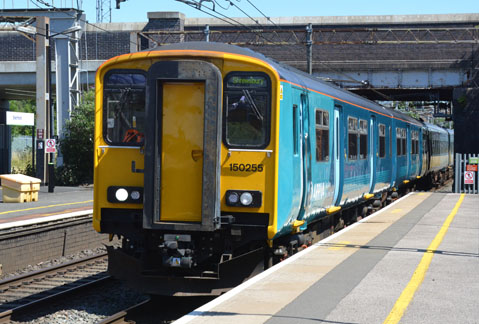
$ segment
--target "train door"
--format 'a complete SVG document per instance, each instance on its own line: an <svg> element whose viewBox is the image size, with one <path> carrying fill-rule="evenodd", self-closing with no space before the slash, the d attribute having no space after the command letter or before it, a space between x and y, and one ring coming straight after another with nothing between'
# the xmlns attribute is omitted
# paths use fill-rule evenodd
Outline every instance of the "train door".
<svg viewBox="0 0 479 324"><path fill-rule="evenodd" d="M302 202L303 210L299 219L303 218L308 209L310 204L311 186L311 153L310 136L309 113L309 109L308 98L306 94L301 94L300 99L300 109L302 112L302 119L301 123L302 131L302 142L303 172L303 198Z"/></svg>
<svg viewBox="0 0 479 324"><path fill-rule="evenodd" d="M406 161L407 165L406 170L406 178L409 179L411 175L412 172L413 158L411 147L412 143L412 139L411 128L409 124L407 124L406 129Z"/></svg>
<svg viewBox="0 0 479 324"><path fill-rule="evenodd" d="M343 173L341 172L342 168L343 160L343 136L341 132L343 127L342 116L342 107L339 105L334 105L334 119L333 132L334 136L333 141L333 154L334 176L334 194L333 205L339 205L341 200L342 193L342 189Z"/></svg>
<svg viewBox="0 0 479 324"><path fill-rule="evenodd" d="M198 82L162 82L161 87L163 112L162 116L161 149L161 181L160 198L161 204L160 221L201 221L201 203L203 144L204 87L204 83Z"/></svg>
<svg viewBox="0 0 479 324"><path fill-rule="evenodd" d="M153 64L149 71L147 94L147 138L145 152L145 187L143 224L145 228L188 230L210 230L217 227L220 211L220 173L221 121L221 102L222 80L220 71L212 64L200 61L164 61Z"/></svg>
<svg viewBox="0 0 479 324"><path fill-rule="evenodd" d="M376 180L376 174L378 162L378 154L377 150L378 144L378 134L376 118L373 114L370 119L369 132L369 149L370 171L370 193L373 193L374 191Z"/></svg>

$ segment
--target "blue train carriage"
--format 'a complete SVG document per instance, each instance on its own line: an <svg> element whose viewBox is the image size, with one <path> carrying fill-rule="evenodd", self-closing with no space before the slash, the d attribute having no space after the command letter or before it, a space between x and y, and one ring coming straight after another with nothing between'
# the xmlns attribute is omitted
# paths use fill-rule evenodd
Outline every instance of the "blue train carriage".
<svg viewBox="0 0 479 324"><path fill-rule="evenodd" d="M452 166L454 163L453 153L454 155L454 132L429 123L425 123L425 128L426 128L428 144L427 145L428 155L426 181L428 185L434 184L435 185L443 184L446 180L450 178L452 173Z"/></svg>
<svg viewBox="0 0 479 324"><path fill-rule="evenodd" d="M427 138L423 137L424 128L423 123L406 115L400 113L396 111L392 111L393 117L393 131L392 135L393 139L393 165L392 167L395 178L392 186L396 189L404 185L408 185L410 182L422 177L427 172L423 167L425 162L424 155L424 142Z"/></svg>
<svg viewBox="0 0 479 324"><path fill-rule="evenodd" d="M307 225L324 216L332 214L352 205L358 205L374 197L378 198L381 203L385 201L391 188L405 186L420 176L423 163L421 152L422 138L422 123L405 115L385 108L373 102L318 80L308 75L272 62L280 77L280 107L278 161L278 186L277 231L276 238L284 234L306 229Z"/></svg>

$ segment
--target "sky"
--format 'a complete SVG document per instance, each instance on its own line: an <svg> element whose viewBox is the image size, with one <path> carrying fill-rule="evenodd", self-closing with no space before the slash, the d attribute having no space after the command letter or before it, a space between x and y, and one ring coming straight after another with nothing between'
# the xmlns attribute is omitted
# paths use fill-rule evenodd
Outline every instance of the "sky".
<svg viewBox="0 0 479 324"><path fill-rule="evenodd" d="M473 13L479 13L479 0L402 0L398 1L384 0L287 0L231 0L234 6L230 6L227 10L222 10L219 5L228 7L229 0L217 0L216 10L230 17L246 17L238 8L240 8L250 16L257 17L263 16L251 4L251 3L269 17L302 16L338 16L361 15L391 15L424 14ZM173 0L127 0L120 5L120 9L115 9L116 0L112 0L112 22L136 22L147 21L147 12L154 11L179 11L185 14L187 18L202 17L209 17L209 15L180 2ZM96 15L95 0L83 0L83 7L90 22L94 22ZM212 3L205 0L202 4L211 8ZM87 1L92 3L87 5Z"/></svg>
<svg viewBox="0 0 479 324"><path fill-rule="evenodd" d="M339 16L362 15L392 15L425 14L472 13L479 13L479 0L402 0L398 1L386 0L284 0L216 0L216 10L230 17L247 17L238 8L242 10L252 17L262 17L262 14L255 9L252 4L269 17L310 16ZM116 0L110 0L112 9L112 22L147 22L147 12L158 11L178 11L184 13L187 18L204 17L210 17L209 15L175 0L127 0L121 3L120 9L115 8ZM86 19L92 23L96 22L96 6L97 0L0 0L1 9L22 8L31 8L46 7L41 3L47 3L56 7L77 7L77 3L81 5L86 14ZM212 0L203 0L203 5L212 8ZM231 1L234 5L225 10L221 9L220 6L227 8ZM106 10L108 0L102 0L106 4L102 5ZM103 22L108 22L108 18Z"/></svg>

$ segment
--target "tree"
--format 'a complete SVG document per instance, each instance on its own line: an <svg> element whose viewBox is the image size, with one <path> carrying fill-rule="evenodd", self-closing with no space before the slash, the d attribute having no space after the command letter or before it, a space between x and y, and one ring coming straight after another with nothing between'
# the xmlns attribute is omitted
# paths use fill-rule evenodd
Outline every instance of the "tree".
<svg viewBox="0 0 479 324"><path fill-rule="evenodd" d="M59 140L59 149L63 156L63 165L57 169L57 183L61 185L76 185L93 183L93 150L94 128L94 118L95 114L94 103L95 94L94 90L90 90L84 93L80 105L73 109L70 120L66 122L64 129L64 137Z"/></svg>

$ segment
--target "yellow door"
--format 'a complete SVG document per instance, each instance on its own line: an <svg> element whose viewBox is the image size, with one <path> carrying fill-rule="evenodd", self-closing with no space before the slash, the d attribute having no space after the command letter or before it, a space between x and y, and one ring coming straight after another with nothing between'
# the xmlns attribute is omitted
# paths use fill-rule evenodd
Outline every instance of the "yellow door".
<svg viewBox="0 0 479 324"><path fill-rule="evenodd" d="M197 222L201 222L203 154L204 98L204 84L200 82L163 82L162 87L163 100L162 105L163 114L162 119L161 186L161 208L160 221Z"/></svg>

